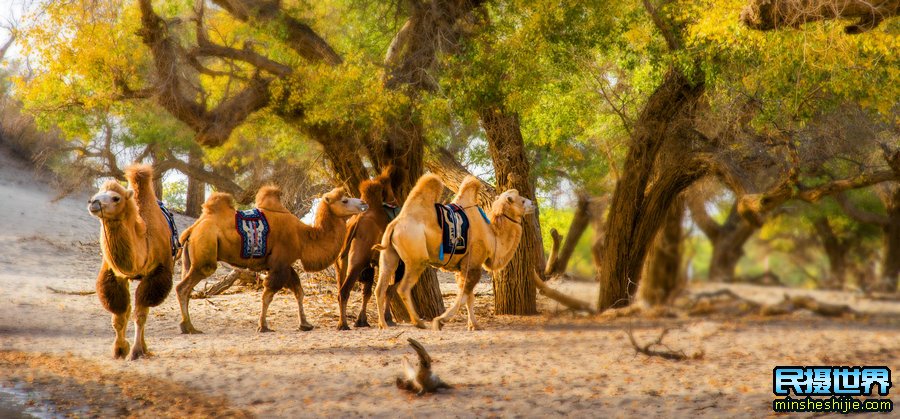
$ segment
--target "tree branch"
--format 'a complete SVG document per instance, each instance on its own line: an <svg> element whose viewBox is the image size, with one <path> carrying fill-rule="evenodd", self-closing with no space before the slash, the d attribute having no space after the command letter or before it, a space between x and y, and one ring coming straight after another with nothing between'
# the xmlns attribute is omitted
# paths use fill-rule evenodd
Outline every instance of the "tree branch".
<svg viewBox="0 0 900 419"><path fill-rule="evenodd" d="M873 224L881 226L885 226L889 224L890 220L888 216L881 214L870 212L862 209L854 205L843 192L839 192L834 195L835 199L847 215L856 220L863 223Z"/></svg>
<svg viewBox="0 0 900 419"><path fill-rule="evenodd" d="M288 46L304 58L313 62L324 62L331 65L338 65L342 63L342 59L329 44L307 25L286 13L282 8L280 0L212 0L215 4L221 7L235 18L243 22L258 25L273 25L278 27L277 33L281 33Z"/></svg>

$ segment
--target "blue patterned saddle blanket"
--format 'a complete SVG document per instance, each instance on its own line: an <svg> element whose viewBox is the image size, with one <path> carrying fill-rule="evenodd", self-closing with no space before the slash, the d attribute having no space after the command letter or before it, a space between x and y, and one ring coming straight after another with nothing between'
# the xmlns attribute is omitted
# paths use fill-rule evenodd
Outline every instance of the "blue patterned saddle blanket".
<svg viewBox="0 0 900 419"><path fill-rule="evenodd" d="M382 205L385 212L388 218L389 222L394 220L400 212L401 207L394 205L383 203Z"/></svg>
<svg viewBox="0 0 900 419"><path fill-rule="evenodd" d="M442 262L444 260L445 254L458 255L466 253L469 227L469 220L462 207L452 203L447 205L436 203L435 207L437 219L442 231L442 242L439 249L439 257Z"/></svg>
<svg viewBox="0 0 900 419"><path fill-rule="evenodd" d="M266 256L267 252L267 239L269 231L269 226L264 213L255 208L250 210L236 211L235 217L236 228L241 237L241 258L261 258Z"/></svg>
<svg viewBox="0 0 900 419"><path fill-rule="evenodd" d="M170 229L170 241L172 256L176 256L181 245L179 240L179 236L176 224L175 223L173 214L166 208L163 202L158 200L158 205L167 221L168 225Z"/></svg>

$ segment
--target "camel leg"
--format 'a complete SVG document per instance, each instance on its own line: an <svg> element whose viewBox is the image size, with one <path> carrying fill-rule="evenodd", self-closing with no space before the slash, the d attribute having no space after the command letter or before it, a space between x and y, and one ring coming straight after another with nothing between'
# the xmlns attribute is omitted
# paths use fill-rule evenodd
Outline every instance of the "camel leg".
<svg viewBox="0 0 900 419"><path fill-rule="evenodd" d="M189 305L191 294L194 288L199 282L213 274L216 269L216 264L214 260L211 264L206 261L195 260L191 261L192 253L188 251L188 246L185 244L183 258L183 268L182 279L176 287L176 294L179 304L182 317L180 328L182 334L199 334L203 332L195 328L192 324L189 311Z"/></svg>
<svg viewBox="0 0 900 419"><path fill-rule="evenodd" d="M411 321L417 328L426 329L426 325L418 315L412 299L411 291L418 281L419 278L425 269L425 265L410 266L412 265L407 264L406 271L403 279L398 287L398 292L409 314Z"/></svg>
<svg viewBox="0 0 900 419"><path fill-rule="evenodd" d="M276 292L271 289L267 287L265 288L261 298L261 310L257 332L273 332L273 330L268 328L266 317L267 310Z"/></svg>
<svg viewBox="0 0 900 419"><path fill-rule="evenodd" d="M270 269L268 274L264 282L264 291L261 298L261 310L257 332L274 332L268 326L266 319L268 308L276 293L286 285L290 286L292 279L290 272L294 269L289 265L286 266L281 266ZM302 295L300 299L301 312L302 314Z"/></svg>
<svg viewBox="0 0 900 419"><path fill-rule="evenodd" d="M130 305L129 310L121 314L112 314L112 324L116 334L116 339L113 346L113 357L116 359L124 359L129 352L130 348L130 345L125 336L129 317L130 317Z"/></svg>
<svg viewBox="0 0 900 419"><path fill-rule="evenodd" d="M134 344L131 349L129 357L130 360L136 360L147 355L149 355L144 338L145 327L149 311L149 307L136 304L134 314L135 331L134 334Z"/></svg>
<svg viewBox="0 0 900 419"><path fill-rule="evenodd" d="M290 279L288 283L288 288L293 292L298 304L298 317L299 325L298 330L303 331L310 331L315 327L308 322L304 312L303 301L304 295L299 276L293 268L289 269Z"/></svg>
<svg viewBox="0 0 900 419"><path fill-rule="evenodd" d="M474 305L475 299L474 292L468 292L466 301L467 309L468 321L467 328L469 331L480 330L480 326L476 322L475 318Z"/></svg>
<svg viewBox="0 0 900 419"><path fill-rule="evenodd" d="M144 337L146 323L150 307L156 307L163 303L170 292L172 287L172 278L173 274L171 264L160 264L149 274L144 277L138 285L135 294L135 310L134 314L135 326L135 331L134 344L131 350L130 359L135 360L149 354Z"/></svg>
<svg viewBox="0 0 900 419"><path fill-rule="evenodd" d="M379 260L379 278L375 289L375 293L378 316L378 325L379 329L387 329L388 325L385 320L385 311L388 304L387 295L388 288L394 280L393 276L400 261L399 256L392 246L380 251Z"/></svg>
<svg viewBox="0 0 900 419"><path fill-rule="evenodd" d="M353 264L350 268L348 273L340 287L338 298L339 300L340 318L337 330L350 330L346 318L346 307L350 297L353 288L361 275L362 270L366 267L363 265Z"/></svg>
<svg viewBox="0 0 900 419"><path fill-rule="evenodd" d="M113 346L113 358L124 358L129 351L130 346L125 336L128 320L130 316L130 296L128 279L117 279L104 260L96 282L97 294L102 304L106 310L112 313L112 325L116 334L116 339Z"/></svg>
<svg viewBox="0 0 900 419"><path fill-rule="evenodd" d="M363 270L361 277L363 284L363 296L361 308L358 314L354 327L358 328L365 327L370 327L370 326L367 320L367 306L373 292L374 280L374 271L371 267Z"/></svg>
<svg viewBox="0 0 900 419"><path fill-rule="evenodd" d="M467 296L466 300L468 320L467 329L471 331L480 329L475 319L474 305L475 301L474 289L480 280L481 278L481 269L472 269L467 274L465 278L465 283L463 289Z"/></svg>
<svg viewBox="0 0 900 419"><path fill-rule="evenodd" d="M443 324L447 319L451 318L456 315L467 296L461 288L456 297L454 304L441 315L433 319L432 324L432 329L438 331L442 329Z"/></svg>

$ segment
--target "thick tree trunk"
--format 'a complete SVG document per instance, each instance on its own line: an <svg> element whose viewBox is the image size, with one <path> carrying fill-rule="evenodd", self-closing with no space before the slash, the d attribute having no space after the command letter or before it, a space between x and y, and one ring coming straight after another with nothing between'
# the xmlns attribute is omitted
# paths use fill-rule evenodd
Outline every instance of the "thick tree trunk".
<svg viewBox="0 0 900 419"><path fill-rule="evenodd" d="M887 215L888 216L887 223L883 226L884 240L884 253L881 282L878 286L880 291L892 292L896 292L898 288L898 281L900 281L900 186L893 186L888 193L888 199L886 203Z"/></svg>
<svg viewBox="0 0 900 419"><path fill-rule="evenodd" d="M512 261L503 269L492 274L496 314L530 315L537 313L536 298L536 289L531 276L533 272L544 272L544 256L537 211L523 220L523 235ZM479 115L488 138L488 147L494 166L498 190L517 189L522 196L535 200L535 188L530 175L530 166L525 151L524 143L519 126L518 115L506 112L497 106L480 110Z"/></svg>
<svg viewBox="0 0 900 419"><path fill-rule="evenodd" d="M722 225L716 238L712 241L713 247L708 276L710 281L727 282L734 282L737 264L744 254L743 247L757 229L739 215L734 206L724 224Z"/></svg>
<svg viewBox="0 0 900 419"><path fill-rule="evenodd" d="M206 184L195 177L188 175L186 198L185 215L193 217L199 217L202 210L202 205L205 200L205 194ZM191 147L189 151L188 160L189 165L203 168L202 151L196 147Z"/></svg>
<svg viewBox="0 0 900 419"><path fill-rule="evenodd" d="M639 283L646 254L671 204L680 192L701 177L703 170L691 158L686 139L678 131L688 124L704 88L702 84L694 84L678 70L671 68L662 83L652 94L635 124L622 175L615 188L607 220L605 245L599 272L601 287L598 307L602 310L629 305ZM666 153L659 153L667 141Z"/></svg>
<svg viewBox="0 0 900 419"><path fill-rule="evenodd" d="M849 250L849 246L835 234L826 218L821 218L814 221L814 226L828 258L829 266L829 273L827 278L820 284L822 288L829 289L843 289L846 283L847 261L847 255Z"/></svg>
<svg viewBox="0 0 900 419"><path fill-rule="evenodd" d="M653 247L650 251L644 273L645 277L639 287L639 295L646 302L652 305L665 305L672 301L683 288L686 282L686 278L682 269L682 255L684 204L683 199L679 198L671 205L666 214L663 224L654 241Z"/></svg>
<svg viewBox="0 0 900 419"><path fill-rule="evenodd" d="M347 141L340 135L335 134L326 129L309 129L308 131L314 139L322 145L324 154L331 167L335 184L342 186L352 195L359 196L359 184L364 180L369 178L369 172L365 167L359 153L354 149L360 147L357 141Z"/></svg>
<svg viewBox="0 0 900 419"><path fill-rule="evenodd" d="M561 274L565 272L569 262L577 244L587 227L591 219L591 197L586 195L579 195L574 216L557 255L549 262L545 273L549 276Z"/></svg>

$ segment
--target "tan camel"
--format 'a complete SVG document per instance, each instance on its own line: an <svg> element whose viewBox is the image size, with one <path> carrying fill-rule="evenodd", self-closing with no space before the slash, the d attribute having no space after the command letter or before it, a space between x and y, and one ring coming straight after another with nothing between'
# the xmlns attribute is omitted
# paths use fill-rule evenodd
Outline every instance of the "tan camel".
<svg viewBox="0 0 900 419"><path fill-rule="evenodd" d="M96 284L97 293L103 306L113 314L112 324L117 334L112 353L115 358L124 358L129 351L129 341L124 337L131 308L129 280L140 280L134 296L134 317L135 327L134 344L130 349L129 359L135 360L149 353L144 337L145 326L150 307L159 306L171 291L174 261L171 244L171 232L167 221L157 201L152 184L153 173L151 167L146 165L132 165L125 170L130 189L126 189L116 181L107 181L89 201L88 208L90 213L101 220L101 239L102 263Z"/></svg>
<svg viewBox="0 0 900 419"><path fill-rule="evenodd" d="M256 205L266 217L269 227L267 251L263 258L243 258L241 254L242 239L236 228L234 200L230 194L215 193L204 203L201 217L181 235L181 241L184 245L184 255L182 281L177 285L177 295L182 313L181 332L191 334L202 333L192 326L188 306L191 293L196 284L213 273L219 260L234 266L257 271L269 271L265 280L258 332L271 332L266 321L267 310L276 292L285 287L292 291L298 303L299 317L299 330L308 331L314 327L307 321L303 307L303 292L299 277L291 265L299 259L305 272L320 271L333 264L340 251L345 233L347 220L350 216L366 211L368 205L362 200L346 196L344 189L336 188L323 196L316 210L314 225L306 225L284 207L280 201L281 191L275 187L268 186L260 189L256 197Z"/></svg>
<svg viewBox="0 0 900 419"><path fill-rule="evenodd" d="M517 190L511 189L500 194L494 202L488 217L490 224L482 216L477 205L477 197L480 187L480 181L471 175L465 178L452 202L463 208L469 220L469 233L466 253L459 255L447 255L447 260L440 260L439 249L442 238L442 232L434 208L444 187L438 176L428 173L419 179L409 196L397 218L388 225L380 245L375 248L380 251L378 284L375 292L379 315L379 329L387 328L384 317L387 289L401 260L406 264L404 275L398 286L398 292L416 326L420 328L426 327L417 314L411 298L411 291L426 267L430 264L447 271L457 272L457 283L460 290L453 306L433 321L433 327L439 331L444 320L456 314L462 304L466 303L468 311L468 330L479 329L474 317L474 287L480 281L482 267L490 271L500 270L508 264L515 252L522 234L521 222L524 216L534 212L535 207L531 200L521 197Z"/></svg>
<svg viewBox="0 0 900 419"><path fill-rule="evenodd" d="M390 220L387 211L399 211L397 199L394 194L394 185L399 185L403 180L405 175L403 170L394 166L389 166L375 179L362 181L359 186L362 199L374 209L355 216L348 222L348 229L340 256L335 265L339 293L338 297L340 317L337 330L349 330L346 317L346 308L351 292L357 281L363 283L363 294L362 305L354 327L369 327L366 312L367 305L371 297L373 287L378 254L372 248L381 241L382 235Z"/></svg>

